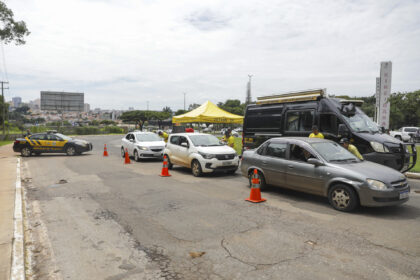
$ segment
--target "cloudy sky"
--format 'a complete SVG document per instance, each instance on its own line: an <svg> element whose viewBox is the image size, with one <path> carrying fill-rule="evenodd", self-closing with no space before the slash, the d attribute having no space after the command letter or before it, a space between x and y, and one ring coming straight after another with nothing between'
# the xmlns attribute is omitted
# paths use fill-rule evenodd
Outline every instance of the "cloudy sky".
<svg viewBox="0 0 420 280"><path fill-rule="evenodd" d="M25 101L38 98L41 90L84 92L86 101L93 107L123 109L133 106L137 109L146 109L147 100L151 109L158 110L165 106L180 110L183 106L183 92L187 92L187 104L208 101L218 102L231 98L244 100L248 74L252 74L252 96L257 96L311 88L327 88L328 93L355 96L371 96L375 90L375 77L379 75L380 61L393 61L392 91L408 91L420 89L420 0L397 1L379 0L374 1L316 0L289 1L275 0L166 0L5 0L6 4L14 11L16 20L24 20L31 32L24 46L8 45L4 47L10 89L6 97L21 96ZM2 63L2 75L5 80L4 67Z"/></svg>

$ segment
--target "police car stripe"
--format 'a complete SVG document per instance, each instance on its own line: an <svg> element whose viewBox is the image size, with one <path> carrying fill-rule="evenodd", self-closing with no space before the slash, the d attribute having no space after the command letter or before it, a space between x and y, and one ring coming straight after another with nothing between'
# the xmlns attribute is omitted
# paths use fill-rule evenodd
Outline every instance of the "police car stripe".
<svg viewBox="0 0 420 280"><path fill-rule="evenodd" d="M42 145L39 140L34 140L38 143L37 144L41 146Z"/></svg>

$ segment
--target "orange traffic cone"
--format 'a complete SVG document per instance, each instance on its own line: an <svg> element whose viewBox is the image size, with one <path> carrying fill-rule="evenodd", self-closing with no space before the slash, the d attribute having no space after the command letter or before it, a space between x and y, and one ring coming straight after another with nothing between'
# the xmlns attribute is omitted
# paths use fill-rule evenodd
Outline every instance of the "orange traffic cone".
<svg viewBox="0 0 420 280"><path fill-rule="evenodd" d="M266 201L266 199L262 198L261 199L260 184L260 180L259 175L257 169L254 169L254 171L252 177L252 184L251 188L250 197L245 201L251 201L249 202L257 203Z"/></svg>
<svg viewBox="0 0 420 280"><path fill-rule="evenodd" d="M168 165L167 157L165 154L163 161L163 166L160 176L163 177L168 177L172 175L169 174Z"/></svg>
<svg viewBox="0 0 420 280"><path fill-rule="evenodd" d="M107 147L105 143L104 145L104 149L103 156L106 157L108 156Z"/></svg>
<svg viewBox="0 0 420 280"><path fill-rule="evenodd" d="M130 164L131 162L129 157L127 147L125 150L125 159L124 164Z"/></svg>

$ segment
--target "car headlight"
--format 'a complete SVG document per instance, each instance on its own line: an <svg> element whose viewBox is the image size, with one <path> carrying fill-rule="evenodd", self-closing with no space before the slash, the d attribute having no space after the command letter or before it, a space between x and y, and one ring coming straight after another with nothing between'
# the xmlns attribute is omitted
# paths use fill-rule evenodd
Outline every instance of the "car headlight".
<svg viewBox="0 0 420 280"><path fill-rule="evenodd" d="M375 141L371 142L370 141L371 146L375 152L384 153L388 153L389 151L389 149L381 143L377 142L373 142Z"/></svg>
<svg viewBox="0 0 420 280"><path fill-rule="evenodd" d="M138 146L137 145L138 149L143 150L148 150L148 148L143 146Z"/></svg>
<svg viewBox="0 0 420 280"><path fill-rule="evenodd" d="M369 186L371 189L380 190L386 190L387 188L386 184L380 181L372 179L367 179L368 184L369 182Z"/></svg>
<svg viewBox="0 0 420 280"><path fill-rule="evenodd" d="M199 152L200 155L205 159L211 159L215 157L215 155L214 154L210 154Z"/></svg>

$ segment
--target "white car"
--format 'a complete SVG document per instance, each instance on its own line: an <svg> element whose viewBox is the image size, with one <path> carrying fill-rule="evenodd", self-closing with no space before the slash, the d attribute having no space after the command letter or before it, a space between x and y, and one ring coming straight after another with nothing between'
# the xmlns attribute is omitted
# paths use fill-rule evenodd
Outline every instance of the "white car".
<svg viewBox="0 0 420 280"><path fill-rule="evenodd" d="M218 138L212 135L201 133L179 133L170 135L164 153L168 158L168 168L171 169L175 164L190 168L192 169L192 174L197 177L202 175L204 173L211 173L215 171L224 171L230 174L235 173L239 165L239 158L234 149L221 143Z"/></svg>
<svg viewBox="0 0 420 280"><path fill-rule="evenodd" d="M396 131L390 131L390 135L393 137L403 141L407 142L411 139L412 135L414 135L418 132L416 131L420 128L414 127L403 127Z"/></svg>
<svg viewBox="0 0 420 280"><path fill-rule="evenodd" d="M159 159L163 157L163 153L165 146L165 142L157 134L150 132L130 132L122 139L121 148L121 154L123 158L125 155L125 150L126 148L130 157L132 156L137 161L143 158L159 158Z"/></svg>

